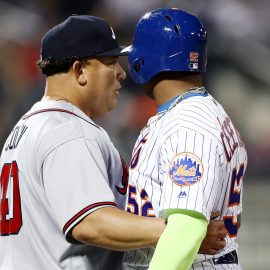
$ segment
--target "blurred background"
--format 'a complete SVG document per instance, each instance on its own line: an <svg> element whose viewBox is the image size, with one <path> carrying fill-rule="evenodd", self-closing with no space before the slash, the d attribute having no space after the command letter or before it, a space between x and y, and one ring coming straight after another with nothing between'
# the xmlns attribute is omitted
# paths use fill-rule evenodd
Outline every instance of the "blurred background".
<svg viewBox="0 0 270 270"><path fill-rule="evenodd" d="M240 132L248 150L249 160L244 192L244 207L242 227L239 233L240 258L243 269L252 270L257 269L266 270L270 268L267 258L270 248L270 213L269 209L270 203L269 195L270 189L270 84L270 0L256 0L179 0L175 1L147 0L74 0L0 0L0 143L2 147L7 136L18 119L43 95L45 80L36 67L36 62L39 58L40 40L48 29L72 14L89 14L102 17L111 23L114 29L119 42L124 45L129 45L132 41L132 33L136 24L136 20L146 12L159 7L175 7L183 9L200 17L208 31L208 71L204 78L208 91L222 103ZM132 148L140 129L144 126L148 118L155 114L156 110L153 102L144 96L140 87L134 84L129 77L124 81L118 108L104 118L95 120L106 129L125 160L129 162ZM128 74L127 59L120 59L123 66Z"/></svg>

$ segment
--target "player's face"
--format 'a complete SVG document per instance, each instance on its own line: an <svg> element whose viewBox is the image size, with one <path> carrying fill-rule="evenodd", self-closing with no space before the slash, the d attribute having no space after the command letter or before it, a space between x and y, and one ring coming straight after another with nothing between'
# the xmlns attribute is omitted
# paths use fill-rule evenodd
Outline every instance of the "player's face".
<svg viewBox="0 0 270 270"><path fill-rule="evenodd" d="M118 61L118 57L101 57L90 60L90 65L88 65L88 72L87 74L88 78L88 82L87 91L89 91L89 97L88 95L89 102L89 106L91 114L91 117L103 116L109 111L115 108L117 104L121 86L120 82L126 78L126 74L121 66Z"/></svg>

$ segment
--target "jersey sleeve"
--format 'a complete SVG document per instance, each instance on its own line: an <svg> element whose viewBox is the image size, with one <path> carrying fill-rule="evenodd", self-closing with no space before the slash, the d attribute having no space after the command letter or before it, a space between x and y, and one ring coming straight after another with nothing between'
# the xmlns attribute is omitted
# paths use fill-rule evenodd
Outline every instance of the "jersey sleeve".
<svg viewBox="0 0 270 270"><path fill-rule="evenodd" d="M43 164L43 180L45 192L50 205L58 223L66 237L72 228L86 216L96 210L103 207L112 207L116 206L115 199L109 185L106 165L101 151L96 142L79 138L68 142L56 148L48 154Z"/></svg>
<svg viewBox="0 0 270 270"><path fill-rule="evenodd" d="M183 128L181 131L174 132L171 136L167 138L160 151L160 174L163 184L161 202L160 206L161 216L166 217L168 209L182 209L195 211L203 214L209 222L217 193L219 182L219 176L221 172L221 164L218 143L212 138L196 131Z"/></svg>

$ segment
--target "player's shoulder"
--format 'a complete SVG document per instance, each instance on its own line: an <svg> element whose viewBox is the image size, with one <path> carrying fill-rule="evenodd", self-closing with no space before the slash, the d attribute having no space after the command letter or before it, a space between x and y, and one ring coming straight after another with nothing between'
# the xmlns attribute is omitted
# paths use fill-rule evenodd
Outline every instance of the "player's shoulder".
<svg viewBox="0 0 270 270"><path fill-rule="evenodd" d="M187 122L195 124L203 123L207 123L212 127L216 126L216 119L220 112L220 105L209 93L205 96L193 96L186 99L182 101L178 104L175 107L172 111L172 119L176 118L182 121L187 120Z"/></svg>
<svg viewBox="0 0 270 270"><path fill-rule="evenodd" d="M175 106L177 110L182 110L191 109L189 110L198 112L199 108L200 109L202 114L207 113L208 109L207 111L206 107L212 107L215 103L214 104L215 98L214 100L213 96L206 92L206 94L204 95L197 95L189 96L178 103L177 106Z"/></svg>
<svg viewBox="0 0 270 270"><path fill-rule="evenodd" d="M184 130L188 132L193 132L208 136L215 138L219 138L220 130L220 126L218 123L217 118L221 111L220 104L209 94L205 96L193 96L186 99L177 104L168 114L166 117L166 125L164 125L164 133L168 135L172 134L176 132Z"/></svg>
<svg viewBox="0 0 270 270"><path fill-rule="evenodd" d="M102 139L102 136L107 136L104 130L97 125L79 109L70 103L53 101L42 101L35 104L32 108L22 119L28 127L31 135L37 142L46 145L50 148L54 148L71 140L82 138L88 140L98 140Z"/></svg>

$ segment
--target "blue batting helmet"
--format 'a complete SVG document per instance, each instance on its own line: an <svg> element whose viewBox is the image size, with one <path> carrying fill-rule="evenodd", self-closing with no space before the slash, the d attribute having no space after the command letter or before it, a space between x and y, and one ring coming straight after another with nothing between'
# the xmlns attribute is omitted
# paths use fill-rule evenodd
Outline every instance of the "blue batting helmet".
<svg viewBox="0 0 270 270"><path fill-rule="evenodd" d="M207 34L205 29L201 22L193 15L179 9L165 8L153 10L141 17L136 26L132 45L129 49L129 65L131 76L135 82L143 84L149 81L157 74L164 71L172 71L205 72L207 59Z"/></svg>

